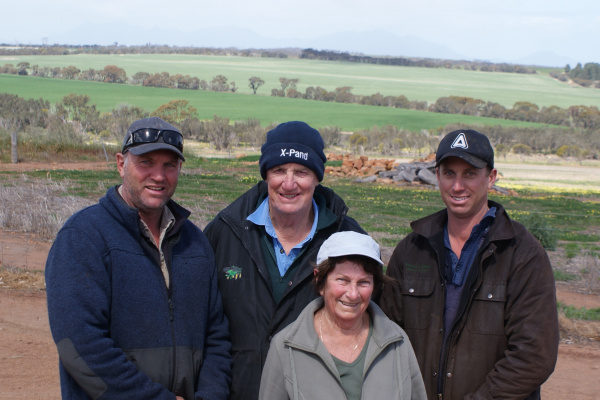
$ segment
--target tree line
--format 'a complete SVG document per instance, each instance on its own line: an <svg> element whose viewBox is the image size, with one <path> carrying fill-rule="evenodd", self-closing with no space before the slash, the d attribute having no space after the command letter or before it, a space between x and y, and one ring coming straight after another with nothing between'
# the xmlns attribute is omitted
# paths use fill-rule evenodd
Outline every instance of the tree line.
<svg viewBox="0 0 600 400"><path fill-rule="evenodd" d="M377 93L370 95L356 95L351 92L352 87L346 86L329 91L319 86L308 86L303 93L297 90L299 79L279 77L280 89L271 89L271 96L323 101L388 107L453 114L532 122L588 129L600 129L600 110L595 106L576 105L565 109L556 106L540 107L533 103L524 101L516 102L511 109L494 102L462 96L448 96L439 98L432 104L422 101L411 101L403 95L394 96ZM74 66L60 67L42 67L25 62L16 64L6 64L0 68L0 73L54 78L88 80L109 83L126 83L145 86L165 88L195 90L206 90L222 92L236 92L238 88L235 82L222 75L217 75L209 81L181 74L171 75L167 72L156 73L138 72L129 78L123 69L114 65L109 65L100 70L89 69L82 71ZM264 80L256 76L248 78L248 87L256 94L259 88L265 84Z"/></svg>
<svg viewBox="0 0 600 400"><path fill-rule="evenodd" d="M456 61L425 58L389 57L374 57L361 54L352 54L345 52L322 50L317 50L309 48L301 51L300 58L314 60L335 61L361 63L400 66L420 67L431 68L462 68L467 70L491 72L519 73L524 74L537 74L536 70L520 65L501 63L496 64L488 62L480 61L473 62L464 60Z"/></svg>
<svg viewBox="0 0 600 400"><path fill-rule="evenodd" d="M153 44L149 43L143 45L125 46L116 42L112 45L103 46L101 45L68 45L56 44L48 45L44 44L30 45L20 45L0 44L0 55L62 55L85 54L112 54L116 55L135 54L173 54L196 55L229 56L257 57L276 58L287 58L291 56L298 56L300 49L256 49L252 48L248 49L226 48L199 47L191 46L174 46Z"/></svg>
<svg viewBox="0 0 600 400"><path fill-rule="evenodd" d="M59 44L47 45L20 45L0 44L0 55L61 55L84 54L113 54L117 55L134 54L172 54L195 55L228 56L256 57L269 58L296 58L376 64L384 65L435 68L461 68L467 70L493 72L535 74L537 70L522 65L481 61L451 60L410 57L375 57L361 54L338 51L317 50L310 48L305 49L295 48L265 49L256 48L240 49L232 47L226 48L197 47L193 46L175 46L151 44L129 46L121 45L116 42L112 45L105 46L97 45L63 45Z"/></svg>
<svg viewBox="0 0 600 400"><path fill-rule="evenodd" d="M232 47L224 48L185 46L175 46L151 44L126 46L116 42L112 45L63 45L59 44L47 45L42 44L34 45L20 45L0 44L0 55L61 55L84 54L112 54L116 55L135 54L172 54L195 55L228 56L274 58L296 58L365 63L386 65L434 68L458 68L476 71L535 74L536 70L522 65L481 61L451 60L410 57L373 57L358 53L322 50L293 48L284 48L266 49L254 48L240 49Z"/></svg>
<svg viewBox="0 0 600 400"><path fill-rule="evenodd" d="M306 88L304 93L299 92L295 87L291 87L286 90L272 89L271 95L311 100L347 103L408 109L441 113L465 115L539 123L596 130L600 128L600 110L595 106L588 106L578 105L564 109L557 106L540 107L533 103L524 101L515 102L512 108L508 108L498 103L464 96L447 96L439 98L432 104L422 101L411 101L403 95L395 96L385 96L379 93L371 95L355 95L351 93L352 87L339 87L331 92L319 86L315 87L310 86Z"/></svg>
<svg viewBox="0 0 600 400"><path fill-rule="evenodd" d="M194 107L186 100L173 100L151 112L129 105L122 105L108 112L100 113L87 95L69 94L54 105L43 99L26 99L12 94L0 93L0 155L0 160L5 157L11 146L6 144L9 132L15 132L31 141L42 142L65 149L68 145L81 144L92 139L98 142L106 141L120 143L129 126L136 120L150 116L157 116L179 127L186 139L192 139L211 144L217 150L226 150L242 146L248 147L256 151L266 139L266 132L275 125L262 126L258 119L235 121L215 115L211 120L200 120ZM428 131L414 132L391 125L362 130L351 133L343 133L341 128L336 126L319 127L327 148L337 147L358 153L365 151L391 156L400 156L408 152L420 156L434 152L441 137L450 130L472 128L484 132L495 147L498 158L511 152L523 155L536 153L545 154L555 154L562 157L591 158L597 159L600 154L600 136L597 131L574 128L547 127L539 128L505 127L497 126L489 127L461 124L451 124L445 127Z"/></svg>
<svg viewBox="0 0 600 400"><path fill-rule="evenodd" d="M568 82L570 81L582 87L595 88L600 88L600 64L596 63L587 63L583 66L579 63L572 69L568 63L562 72L558 71L551 71L550 76L563 82Z"/></svg>

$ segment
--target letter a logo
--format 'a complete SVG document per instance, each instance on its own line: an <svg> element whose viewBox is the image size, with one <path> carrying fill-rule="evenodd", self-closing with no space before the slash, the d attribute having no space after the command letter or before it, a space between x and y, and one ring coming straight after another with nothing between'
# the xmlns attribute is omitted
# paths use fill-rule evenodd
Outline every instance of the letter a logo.
<svg viewBox="0 0 600 400"><path fill-rule="evenodd" d="M468 149L468 144L465 135L461 132L455 139L450 147L453 148L459 148Z"/></svg>

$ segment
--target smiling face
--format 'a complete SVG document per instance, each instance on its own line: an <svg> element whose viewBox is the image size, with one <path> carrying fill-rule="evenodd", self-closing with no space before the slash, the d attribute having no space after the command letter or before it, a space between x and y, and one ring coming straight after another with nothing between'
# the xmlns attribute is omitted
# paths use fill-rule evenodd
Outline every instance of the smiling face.
<svg viewBox="0 0 600 400"><path fill-rule="evenodd" d="M442 199L448 210L449 219L467 219L475 223L479 223L488 209L488 191L492 186L496 179L497 173L496 169L492 169L490 173L488 168L477 168L462 160L456 157L450 157L442 162L436 170L439 187Z"/></svg>
<svg viewBox="0 0 600 400"><path fill-rule="evenodd" d="M337 264L332 271L328 273L325 284L319 293L324 298L324 307L331 320L336 322L339 326L351 327L360 324L361 318L367 309L374 289L374 280L373 275L365 272L361 264L349 260L345 260Z"/></svg>
<svg viewBox="0 0 600 400"><path fill-rule="evenodd" d="M181 168L181 161L174 152L166 150L158 150L137 156L128 152L124 156L121 152L117 154L117 168L123 181L122 188L122 194L124 199L129 205L138 209L142 218L150 218L161 215L163 208L173 195L177 186L179 173Z"/></svg>
<svg viewBox="0 0 600 400"><path fill-rule="evenodd" d="M315 173L311 169L300 164L292 163L287 163L269 169L266 174L266 181L268 185L269 206L272 214L287 218L296 216L300 217L304 217L310 213L312 209L312 201L314 192L319 183Z"/></svg>

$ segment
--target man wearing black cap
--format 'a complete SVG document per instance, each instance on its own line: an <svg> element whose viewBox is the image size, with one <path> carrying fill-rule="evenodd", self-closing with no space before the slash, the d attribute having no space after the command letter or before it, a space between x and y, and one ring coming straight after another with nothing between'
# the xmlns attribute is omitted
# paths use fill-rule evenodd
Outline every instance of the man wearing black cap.
<svg viewBox="0 0 600 400"><path fill-rule="evenodd" d="M172 200L183 160L183 137L177 128L156 117L134 121L124 138L121 152L117 154L117 166L123 184L110 188L99 203L75 213L60 230L49 253L45 270L50 328L58 349L62 397L70 399L122 398L137 399L228 399L231 376L230 344L227 321L224 316L212 249L202 232L187 219L190 213Z"/></svg>
<svg viewBox="0 0 600 400"><path fill-rule="evenodd" d="M475 130L460 130L449 133L440 143L436 155L436 169L439 188L446 209L411 223L412 232L396 246L386 273L398 281L398 285L387 285L380 301L384 311L407 332L418 359L429 399L455 400L460 399L540 399L540 387L554 370L557 356L559 335L553 273L547 254L540 244L521 224L510 219L501 205L488 199L487 194L497 176L492 148L487 137Z"/></svg>
<svg viewBox="0 0 600 400"><path fill-rule="evenodd" d="M222 210L206 228L205 232L214 249L225 313L229 321L232 343L233 367L232 372L231 399L253 400L258 398L261 372L273 335L295 320L304 307L317 296L312 287L313 265L320 245L332 234L339 231L355 231L364 233L356 221L347 216L348 209L343 200L331 190L319 184L323 178L325 161L324 143L318 131L303 122L292 121L281 124L267 133L267 139L261 149L260 170L263 180Z"/></svg>

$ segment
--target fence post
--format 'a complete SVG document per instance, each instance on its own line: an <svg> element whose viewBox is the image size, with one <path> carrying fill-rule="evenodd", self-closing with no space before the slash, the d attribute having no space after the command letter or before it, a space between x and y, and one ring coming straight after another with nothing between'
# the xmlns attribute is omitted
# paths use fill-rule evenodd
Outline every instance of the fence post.
<svg viewBox="0 0 600 400"><path fill-rule="evenodd" d="M11 162L14 164L18 163L17 139L17 132L12 132L11 135Z"/></svg>

